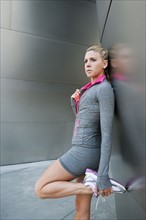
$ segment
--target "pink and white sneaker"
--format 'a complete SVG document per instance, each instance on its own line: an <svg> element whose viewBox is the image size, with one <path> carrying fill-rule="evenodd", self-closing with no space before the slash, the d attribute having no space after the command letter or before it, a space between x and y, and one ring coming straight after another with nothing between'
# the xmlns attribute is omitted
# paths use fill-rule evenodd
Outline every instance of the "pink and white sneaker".
<svg viewBox="0 0 146 220"><path fill-rule="evenodd" d="M89 181L84 183L85 186L89 186L93 191L93 193L94 197L98 197L98 193L96 191L96 182L94 181Z"/></svg>
<svg viewBox="0 0 146 220"><path fill-rule="evenodd" d="M96 197L98 196L96 192L96 182L98 177L98 173L95 171L91 169L86 169L84 181L83 180L84 185L89 186L91 187L94 193L95 198ZM111 178L110 177L110 181L112 185L113 192L119 193L123 193L126 192L126 189L122 184Z"/></svg>

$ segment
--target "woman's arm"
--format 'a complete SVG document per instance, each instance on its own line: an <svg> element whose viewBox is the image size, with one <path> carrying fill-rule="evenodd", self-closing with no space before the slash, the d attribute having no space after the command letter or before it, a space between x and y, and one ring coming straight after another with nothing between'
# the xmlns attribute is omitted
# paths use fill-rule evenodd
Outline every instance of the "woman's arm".
<svg viewBox="0 0 146 220"><path fill-rule="evenodd" d="M109 169L109 164L111 152L112 132L113 123L114 109L114 104L115 106L114 99L114 94L113 89L110 84L106 84L102 85L101 86L98 92L98 98L100 110L100 116L101 136L101 153L99 166L98 173L97 184L97 188L100 190L106 189L111 187L111 185L110 180L108 175Z"/></svg>

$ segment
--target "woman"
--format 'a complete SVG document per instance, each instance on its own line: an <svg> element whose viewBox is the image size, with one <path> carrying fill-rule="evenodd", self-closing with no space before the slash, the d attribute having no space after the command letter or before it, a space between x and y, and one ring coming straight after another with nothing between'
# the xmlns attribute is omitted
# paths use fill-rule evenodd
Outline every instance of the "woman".
<svg viewBox="0 0 146 220"><path fill-rule="evenodd" d="M108 64L108 52L100 46L93 46L87 49L84 60L85 70L87 76L92 81L79 90L78 88L71 97L71 103L73 110L76 114L76 118L72 141L72 148L52 164L43 174L37 182L35 188L36 195L40 198L58 198L72 195L76 195L76 211L75 220L82 220L80 219L89 220L90 218L90 207L92 194L99 194L103 196L108 196L113 192L110 180L108 174L111 149L111 137L113 120L114 110L114 95L113 90L107 76L108 76L106 71ZM88 181L88 183L83 183L85 172L87 168L98 170L98 178L96 183ZM75 178L77 182L69 182Z"/></svg>

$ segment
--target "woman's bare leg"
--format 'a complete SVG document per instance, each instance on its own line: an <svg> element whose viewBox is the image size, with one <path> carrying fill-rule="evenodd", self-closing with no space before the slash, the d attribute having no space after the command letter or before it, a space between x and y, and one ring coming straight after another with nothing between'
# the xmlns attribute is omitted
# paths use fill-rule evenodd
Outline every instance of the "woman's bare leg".
<svg viewBox="0 0 146 220"><path fill-rule="evenodd" d="M89 195L93 193L92 189L89 187L84 186L82 183L78 183L68 182L76 178L77 177L73 176L64 169L60 163L59 160L56 160L53 164L48 167L48 168L43 174L37 182L35 186L35 190L36 194L39 198L59 198L67 196L75 195L80 194L87 194Z"/></svg>
<svg viewBox="0 0 146 220"><path fill-rule="evenodd" d="M91 204L92 194L79 194L81 195L76 195L76 212L74 220L89 220L90 218L90 208ZM84 176L77 178L77 182L81 182L83 180Z"/></svg>

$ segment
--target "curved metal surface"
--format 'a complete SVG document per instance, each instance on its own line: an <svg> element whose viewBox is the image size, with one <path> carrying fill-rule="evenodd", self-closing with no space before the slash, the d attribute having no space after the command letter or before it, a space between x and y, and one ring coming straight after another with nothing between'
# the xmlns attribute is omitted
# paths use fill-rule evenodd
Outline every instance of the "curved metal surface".
<svg viewBox="0 0 146 220"><path fill-rule="evenodd" d="M146 171L145 162L145 86L145 1L112 1L105 28L103 37L101 42L103 46L110 49L110 59L112 79L113 86L115 90L116 102L116 111L114 127L113 142L113 147L111 163L111 168L114 179L115 178L125 185L128 191L123 195L115 195L116 201L117 219L145 219L145 197L146 193L145 191L146 187L145 176ZM104 6L106 4L101 1L97 1L97 11L100 11L100 5Z"/></svg>

